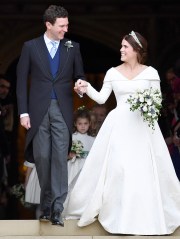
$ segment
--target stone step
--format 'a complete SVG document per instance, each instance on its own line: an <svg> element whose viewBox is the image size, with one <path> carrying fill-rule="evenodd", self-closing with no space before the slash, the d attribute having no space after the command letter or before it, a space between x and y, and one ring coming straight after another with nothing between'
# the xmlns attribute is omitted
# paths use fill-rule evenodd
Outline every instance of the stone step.
<svg viewBox="0 0 180 239"><path fill-rule="evenodd" d="M167 236L139 236L117 235L113 235L105 231L98 221L97 221L90 225L85 227L79 228L77 225L77 220L71 220L65 221L65 227L54 226L49 222L39 222L39 220L0 220L0 239L33 239L46 238L51 239L55 238L68 239L116 239L114 238L123 239L148 239L152 238L159 239L180 239L180 227L171 235Z"/></svg>
<svg viewBox="0 0 180 239"><path fill-rule="evenodd" d="M0 239L179 239L179 236L0 236Z"/></svg>

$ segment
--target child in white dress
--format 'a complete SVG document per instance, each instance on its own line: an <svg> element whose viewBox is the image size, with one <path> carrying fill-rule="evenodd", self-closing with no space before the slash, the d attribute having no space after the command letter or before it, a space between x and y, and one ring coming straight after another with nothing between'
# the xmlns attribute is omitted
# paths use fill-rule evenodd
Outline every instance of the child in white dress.
<svg viewBox="0 0 180 239"><path fill-rule="evenodd" d="M91 127L90 129L91 119L89 110L85 109L85 107L81 107L75 112L74 119L74 132L72 136L72 146L70 154L69 152L68 169L68 180L69 190L71 189L75 182L85 162L85 160L91 148L95 138L91 136Z"/></svg>

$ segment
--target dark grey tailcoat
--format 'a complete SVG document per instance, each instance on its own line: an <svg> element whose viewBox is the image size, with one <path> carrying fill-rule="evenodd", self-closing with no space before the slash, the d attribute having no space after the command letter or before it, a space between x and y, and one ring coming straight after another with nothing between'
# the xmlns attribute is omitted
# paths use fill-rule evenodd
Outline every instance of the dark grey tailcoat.
<svg viewBox="0 0 180 239"><path fill-rule="evenodd" d="M34 162L32 150L32 140L50 104L52 88L54 87L58 100L61 111L70 133L72 132L73 118L73 96L72 94L74 83L77 79L85 79L81 54L80 53L79 44L73 41L72 42L73 47L67 48L64 44L69 40L65 38L60 42L60 62L58 74L54 80L51 74L48 56L48 51L43 36L42 36L35 39L25 42L23 46L22 51L17 67L17 96L18 110L19 114L28 113L30 117L31 127L27 132L25 151L25 159L30 162Z"/></svg>

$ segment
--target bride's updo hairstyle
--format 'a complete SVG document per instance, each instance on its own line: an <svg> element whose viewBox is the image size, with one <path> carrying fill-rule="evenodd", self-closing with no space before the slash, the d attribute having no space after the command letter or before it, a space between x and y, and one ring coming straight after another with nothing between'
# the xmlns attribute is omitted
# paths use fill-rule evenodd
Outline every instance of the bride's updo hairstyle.
<svg viewBox="0 0 180 239"><path fill-rule="evenodd" d="M133 48L136 53L137 51L137 59L140 64L144 64L147 58L147 42L145 38L140 34L137 32L132 31L130 34L126 35L125 35L123 39L125 39Z"/></svg>

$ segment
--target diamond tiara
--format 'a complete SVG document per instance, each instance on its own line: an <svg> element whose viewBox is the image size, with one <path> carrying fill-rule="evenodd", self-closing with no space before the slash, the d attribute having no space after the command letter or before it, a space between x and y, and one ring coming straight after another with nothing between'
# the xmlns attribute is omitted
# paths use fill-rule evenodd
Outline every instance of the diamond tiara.
<svg viewBox="0 0 180 239"><path fill-rule="evenodd" d="M134 31L130 31L132 32L128 34L131 35L139 46L142 48L143 48L142 45L136 35Z"/></svg>

